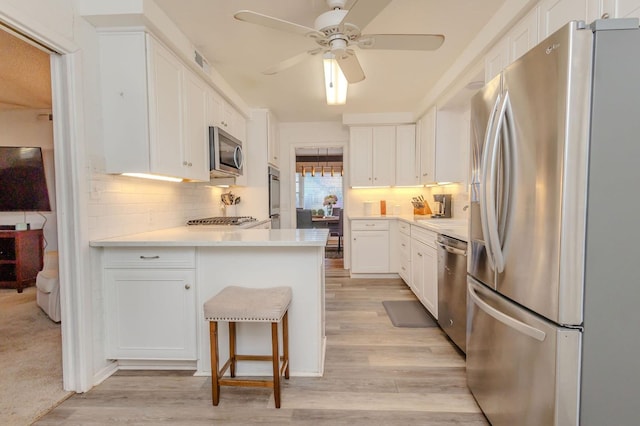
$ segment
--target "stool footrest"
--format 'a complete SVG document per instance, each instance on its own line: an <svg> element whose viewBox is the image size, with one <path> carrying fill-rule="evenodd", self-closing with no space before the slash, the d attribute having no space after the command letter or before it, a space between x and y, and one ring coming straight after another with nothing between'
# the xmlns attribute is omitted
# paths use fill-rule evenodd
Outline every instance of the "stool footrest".
<svg viewBox="0 0 640 426"><path fill-rule="evenodd" d="M235 357L237 361L272 361L273 357L270 355L240 355L236 354ZM280 359L282 360L283 358L281 355Z"/></svg>
<svg viewBox="0 0 640 426"><path fill-rule="evenodd" d="M273 388L274 384L273 380L266 380L246 379L236 378L228 379L219 379L219 384L222 386L228 386L251 387L256 387Z"/></svg>

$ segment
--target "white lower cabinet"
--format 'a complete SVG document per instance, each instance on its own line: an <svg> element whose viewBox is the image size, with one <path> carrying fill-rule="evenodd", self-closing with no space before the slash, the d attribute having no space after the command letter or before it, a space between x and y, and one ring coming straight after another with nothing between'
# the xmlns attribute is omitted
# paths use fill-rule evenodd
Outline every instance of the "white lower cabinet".
<svg viewBox="0 0 640 426"><path fill-rule="evenodd" d="M398 225L398 244L399 264L399 268L398 272L400 276L407 284L411 286L411 249L410 226L408 223L401 221Z"/></svg>
<svg viewBox="0 0 640 426"><path fill-rule="evenodd" d="M351 223L351 273L390 273L389 229L389 223L385 220L353 220Z"/></svg>
<svg viewBox="0 0 640 426"><path fill-rule="evenodd" d="M437 320L438 315L437 272L437 253L435 242L437 234L416 226L411 226L411 266L412 270L411 283L411 287L416 295L422 303Z"/></svg>
<svg viewBox="0 0 640 426"><path fill-rule="evenodd" d="M196 325L195 254L194 250L160 249L138 250L140 249L105 249L105 266L104 273L107 346L107 359L180 360L193 360L197 359L196 342Z"/></svg>

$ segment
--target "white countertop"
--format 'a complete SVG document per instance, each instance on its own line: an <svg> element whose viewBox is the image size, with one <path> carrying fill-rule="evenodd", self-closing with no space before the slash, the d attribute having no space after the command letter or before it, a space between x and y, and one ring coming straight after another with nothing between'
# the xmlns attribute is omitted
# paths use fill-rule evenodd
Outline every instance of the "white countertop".
<svg viewBox="0 0 640 426"><path fill-rule="evenodd" d="M393 215L353 216L349 215L349 220L401 220L412 225L416 225L435 232L468 242L469 241L468 228L468 221L464 219L438 218L431 218L430 216L408 215Z"/></svg>
<svg viewBox="0 0 640 426"><path fill-rule="evenodd" d="M178 227L91 241L89 246L96 247L185 247L203 246L218 247L274 247L293 246L324 247L327 242L329 229L242 229L213 226L183 226Z"/></svg>

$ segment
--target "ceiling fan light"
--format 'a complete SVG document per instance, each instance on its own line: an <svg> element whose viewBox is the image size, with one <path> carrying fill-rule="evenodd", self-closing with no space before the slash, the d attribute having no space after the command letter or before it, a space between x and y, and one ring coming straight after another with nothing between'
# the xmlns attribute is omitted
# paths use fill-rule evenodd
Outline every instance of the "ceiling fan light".
<svg viewBox="0 0 640 426"><path fill-rule="evenodd" d="M342 105L346 104L346 100L348 83L337 62L333 54L331 52L324 55L323 61L324 65L325 87L327 103L329 105Z"/></svg>

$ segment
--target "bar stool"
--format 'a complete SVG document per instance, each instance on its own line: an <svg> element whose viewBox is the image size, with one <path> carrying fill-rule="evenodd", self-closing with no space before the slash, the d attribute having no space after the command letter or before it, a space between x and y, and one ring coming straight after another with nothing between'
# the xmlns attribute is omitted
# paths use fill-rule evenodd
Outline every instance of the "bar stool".
<svg viewBox="0 0 640 426"><path fill-rule="evenodd" d="M217 406L219 402L220 392L220 386L263 387L273 388L274 393L275 407L280 409L280 377L289 378L288 329L288 308L291 302L292 292L290 287L276 287L260 289L235 286L228 286L204 303L204 317L209 322L210 336L212 385L212 405ZM236 353L236 322L270 322L272 338L272 355L240 355ZM236 361L271 361L273 366L273 376L271 380L255 380L235 378ZM219 368L218 337L218 321L228 322L229 332L229 359ZM279 356L278 324L282 322L283 355ZM230 378L223 377L227 369L230 369Z"/></svg>

